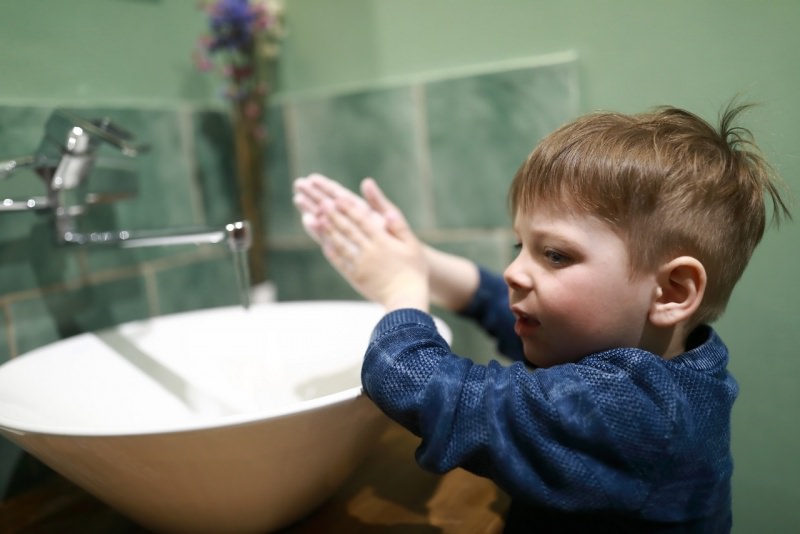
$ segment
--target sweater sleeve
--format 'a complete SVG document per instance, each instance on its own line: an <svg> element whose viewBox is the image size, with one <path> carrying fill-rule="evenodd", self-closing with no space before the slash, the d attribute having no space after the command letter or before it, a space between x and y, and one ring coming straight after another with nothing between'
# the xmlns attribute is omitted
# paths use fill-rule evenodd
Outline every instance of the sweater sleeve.
<svg viewBox="0 0 800 534"><path fill-rule="evenodd" d="M460 315L474 320L491 336L496 340L498 352L514 360L523 361L524 357L521 341L514 331L515 316L510 312L508 288L503 278L479 266L479 286L468 305L460 311Z"/></svg>
<svg viewBox="0 0 800 534"><path fill-rule="evenodd" d="M420 466L441 473L459 466L493 480L515 500L565 511L641 514L650 520L672 522L702 517L730 497L729 417L737 386L725 369L728 351L712 331L705 343L682 356L668 361L642 350L621 348L590 355L579 362L530 371L519 361L505 367L494 361L482 366L454 354L438 332L431 316L419 310L402 309L389 313L375 326L362 368L362 383L367 394L386 414L423 439L415 455Z"/></svg>
<svg viewBox="0 0 800 534"><path fill-rule="evenodd" d="M362 368L362 381L366 392L386 414L423 439L415 456L422 467L435 472L445 472L458 466L490 478L514 498L569 510L630 510L639 508L648 496L634 459L628 458L625 444L620 444L606 425L589 386L581 375L568 365L556 371L530 371L519 361L506 368L495 362L482 366L452 354L446 341L440 337L430 316L418 310L405 309L389 313L376 327ZM635 434L630 441L641 449L651 448L663 455L663 441L644 443L645 436Z"/></svg>

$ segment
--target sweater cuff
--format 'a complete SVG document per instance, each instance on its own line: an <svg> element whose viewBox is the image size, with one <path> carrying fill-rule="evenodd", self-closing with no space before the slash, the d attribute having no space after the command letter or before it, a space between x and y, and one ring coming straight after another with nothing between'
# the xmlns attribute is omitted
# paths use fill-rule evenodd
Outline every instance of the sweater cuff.
<svg viewBox="0 0 800 534"><path fill-rule="evenodd" d="M497 286L501 283L503 284L503 294L507 293L503 279L487 270L481 266L477 265L479 273L479 283L478 287L469 303L462 309L457 312L461 316L475 319L480 317L491 303L497 298L498 292Z"/></svg>
<svg viewBox="0 0 800 534"><path fill-rule="evenodd" d="M376 340L391 331L401 326L410 324L428 327L436 331L436 326L432 316L418 309L410 308L402 308L388 313L380 320L374 329L370 339L370 343Z"/></svg>

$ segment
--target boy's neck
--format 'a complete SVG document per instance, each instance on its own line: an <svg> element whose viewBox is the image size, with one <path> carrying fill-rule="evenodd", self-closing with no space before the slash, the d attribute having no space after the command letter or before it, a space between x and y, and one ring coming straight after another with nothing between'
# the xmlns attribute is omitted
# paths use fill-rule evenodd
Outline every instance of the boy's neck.
<svg viewBox="0 0 800 534"><path fill-rule="evenodd" d="M649 325L642 338L641 348L659 356L664 359L668 360L681 355L686 352L686 342L691 330L688 324L684 323L679 324L669 328L659 328Z"/></svg>

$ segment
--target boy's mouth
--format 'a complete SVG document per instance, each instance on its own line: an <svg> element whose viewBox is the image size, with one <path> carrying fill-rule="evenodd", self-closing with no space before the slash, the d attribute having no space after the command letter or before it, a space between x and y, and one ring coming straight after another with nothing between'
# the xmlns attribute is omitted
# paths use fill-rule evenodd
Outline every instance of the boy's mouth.
<svg viewBox="0 0 800 534"><path fill-rule="evenodd" d="M534 334L541 324L537 319L520 310L519 308L512 306L511 310L517 319L514 326L515 333L520 337L528 337Z"/></svg>

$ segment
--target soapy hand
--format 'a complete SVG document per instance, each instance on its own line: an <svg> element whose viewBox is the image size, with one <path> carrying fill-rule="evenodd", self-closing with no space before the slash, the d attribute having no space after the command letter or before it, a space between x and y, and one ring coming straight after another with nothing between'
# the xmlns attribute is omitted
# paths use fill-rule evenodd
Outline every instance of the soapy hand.
<svg viewBox="0 0 800 534"><path fill-rule="evenodd" d="M368 205L365 199L352 192L337 182L320 174L313 173L306 177L297 178L294 182L293 187L294 194L293 201L301 216L302 225L310 237L321 244L321 232L322 206L324 201L340 198L346 198L366 209L371 208L370 216L377 225L386 225L386 214L382 214L382 211L391 211L392 207L397 214L391 217L398 216L402 219L402 215L390 202L381 203L385 198L380 191L377 197L373 196L376 205Z"/></svg>
<svg viewBox="0 0 800 534"><path fill-rule="evenodd" d="M321 174L295 180L294 188L294 203L301 212L304 229L320 244L327 259L354 288L366 298L382 304L388 310L409 307L428 310L429 291L428 282L428 268L422 243L417 240L398 208L388 200L372 179L365 179L361 184L362 198Z"/></svg>

